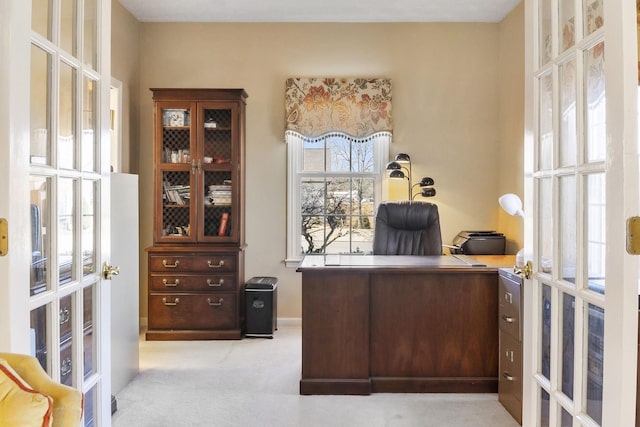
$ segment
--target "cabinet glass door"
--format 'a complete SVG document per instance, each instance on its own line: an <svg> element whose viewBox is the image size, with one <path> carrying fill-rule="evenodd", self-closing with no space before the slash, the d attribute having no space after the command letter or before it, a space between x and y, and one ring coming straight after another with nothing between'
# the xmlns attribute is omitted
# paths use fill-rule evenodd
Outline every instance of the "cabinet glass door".
<svg viewBox="0 0 640 427"><path fill-rule="evenodd" d="M195 202L192 197L195 184L196 165L193 155L195 151L195 139L191 124L193 107L188 104L165 103L159 106L156 131L162 138L162 143L157 154L161 165L158 171L161 175L159 181L162 186L158 191L161 208L161 227L156 227L158 234L156 241L188 241L196 239L192 229L195 213Z"/></svg>
<svg viewBox="0 0 640 427"><path fill-rule="evenodd" d="M237 181L239 177L238 157L234 150L238 127L236 118L237 112L234 105L221 103L211 104L205 103L199 110L199 128L201 132L200 145L198 149L198 167L202 185L200 191L203 197L203 201L199 218L199 241L237 241L238 237L237 229L237 218L238 200Z"/></svg>

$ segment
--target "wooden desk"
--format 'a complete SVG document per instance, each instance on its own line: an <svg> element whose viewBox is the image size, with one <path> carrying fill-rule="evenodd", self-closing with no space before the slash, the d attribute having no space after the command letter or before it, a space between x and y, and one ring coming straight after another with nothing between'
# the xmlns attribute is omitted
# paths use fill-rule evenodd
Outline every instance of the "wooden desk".
<svg viewBox="0 0 640 427"><path fill-rule="evenodd" d="M498 378L498 328L497 267L512 265L514 257L473 257L488 265L481 267L473 267L453 256L418 257L408 256L356 256L346 255L330 258L319 256L306 256L298 269L302 274L302 377L300 383L300 394L369 394L373 392L497 392Z"/></svg>

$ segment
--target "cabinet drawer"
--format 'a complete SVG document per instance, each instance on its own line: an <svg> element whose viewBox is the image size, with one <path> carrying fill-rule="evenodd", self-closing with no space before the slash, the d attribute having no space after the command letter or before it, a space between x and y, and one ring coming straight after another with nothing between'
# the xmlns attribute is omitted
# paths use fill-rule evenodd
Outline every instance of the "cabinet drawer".
<svg viewBox="0 0 640 427"><path fill-rule="evenodd" d="M508 278L501 275L499 278L499 326L501 330L511 335L518 340L522 339L521 332L521 305L520 284Z"/></svg>
<svg viewBox="0 0 640 427"><path fill-rule="evenodd" d="M234 274L220 275L175 275L167 274L163 275L153 274L150 278L150 289L153 291L178 292L191 291L236 291L236 279Z"/></svg>
<svg viewBox="0 0 640 427"><path fill-rule="evenodd" d="M522 348L521 343L515 339L510 335L500 331L499 336L500 342L499 377L499 393L502 394L504 393L511 394L522 400Z"/></svg>
<svg viewBox="0 0 640 427"><path fill-rule="evenodd" d="M149 262L149 270L156 273L161 272L200 272L207 271L212 273L219 272L235 272L237 263L235 254L180 255L166 254L151 255Z"/></svg>
<svg viewBox="0 0 640 427"><path fill-rule="evenodd" d="M149 329L184 330L231 329L236 327L236 312L237 302L235 294L227 293L216 293L192 295L175 293L176 294L157 294L149 296Z"/></svg>

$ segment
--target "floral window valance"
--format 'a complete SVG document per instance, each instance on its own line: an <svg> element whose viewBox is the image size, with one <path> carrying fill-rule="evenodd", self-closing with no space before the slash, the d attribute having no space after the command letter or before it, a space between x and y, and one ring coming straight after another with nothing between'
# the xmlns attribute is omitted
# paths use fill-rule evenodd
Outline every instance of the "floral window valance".
<svg viewBox="0 0 640 427"><path fill-rule="evenodd" d="M289 78L286 83L285 103L287 123L286 128L287 133L294 132L307 137L316 137L329 132L336 131L343 132L355 137L362 137L383 131L392 132L391 105L391 79L375 79L355 78L351 79L323 78Z"/></svg>

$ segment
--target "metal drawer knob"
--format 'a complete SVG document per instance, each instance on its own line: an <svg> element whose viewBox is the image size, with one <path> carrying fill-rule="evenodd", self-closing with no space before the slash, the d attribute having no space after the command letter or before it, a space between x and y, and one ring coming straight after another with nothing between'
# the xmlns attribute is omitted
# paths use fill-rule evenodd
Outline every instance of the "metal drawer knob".
<svg viewBox="0 0 640 427"><path fill-rule="evenodd" d="M175 298L174 302L167 302L167 300L166 298L162 298L162 301L165 306L176 306L178 305L180 301L179 298Z"/></svg>
<svg viewBox="0 0 640 427"><path fill-rule="evenodd" d="M515 378L512 376L507 372L503 372L503 376L506 380L511 381L515 381Z"/></svg>
<svg viewBox="0 0 640 427"><path fill-rule="evenodd" d="M506 316L502 316L502 318L505 322L510 323L514 323L515 321L516 320L512 317L508 316L504 315Z"/></svg>
<svg viewBox="0 0 640 427"><path fill-rule="evenodd" d="M224 260L221 260L217 263L219 264L213 264L209 259L207 262L208 267L211 268L220 268L224 266Z"/></svg>
<svg viewBox="0 0 640 427"><path fill-rule="evenodd" d="M214 302L210 299L212 298L207 298L207 301L210 306L222 306L224 299L223 298L219 298L218 302Z"/></svg>
<svg viewBox="0 0 640 427"><path fill-rule="evenodd" d="M166 280L168 279L163 279L163 281L162 281L166 288L167 287L176 287L180 284L180 280L178 279L175 280L174 283L170 283Z"/></svg>
<svg viewBox="0 0 640 427"><path fill-rule="evenodd" d="M173 263L175 264L169 264L167 260L165 259L163 259L162 263L164 267L169 268L177 268L179 264L179 260L177 260Z"/></svg>
<svg viewBox="0 0 640 427"><path fill-rule="evenodd" d="M218 279L220 280L216 283L212 282L212 280L211 279L207 279L207 285L211 287L221 287L224 283L224 279Z"/></svg>

